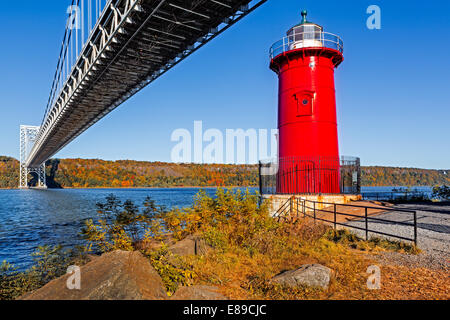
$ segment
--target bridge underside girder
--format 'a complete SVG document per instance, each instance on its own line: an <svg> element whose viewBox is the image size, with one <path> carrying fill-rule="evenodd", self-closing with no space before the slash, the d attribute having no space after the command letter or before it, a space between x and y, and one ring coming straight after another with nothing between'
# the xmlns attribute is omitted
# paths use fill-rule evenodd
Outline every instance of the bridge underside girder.
<svg viewBox="0 0 450 320"><path fill-rule="evenodd" d="M96 27L91 33L90 40L85 46L62 91L45 117L32 150L25 164L28 167L38 167L67 144L115 108L188 56L266 1L232 0L198 0L194 1L174 0L117 0L109 7L105 9Z"/></svg>

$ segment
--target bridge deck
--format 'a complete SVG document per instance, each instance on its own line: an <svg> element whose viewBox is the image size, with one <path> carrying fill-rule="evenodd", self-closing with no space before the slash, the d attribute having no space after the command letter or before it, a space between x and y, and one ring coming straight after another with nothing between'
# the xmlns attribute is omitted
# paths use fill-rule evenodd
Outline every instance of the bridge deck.
<svg viewBox="0 0 450 320"><path fill-rule="evenodd" d="M198 0L194 1L174 0L115 0L105 9L77 61L62 91L45 118L38 135L36 142L31 151L26 162L27 167L37 167L111 111L178 63L266 1L234 0Z"/></svg>

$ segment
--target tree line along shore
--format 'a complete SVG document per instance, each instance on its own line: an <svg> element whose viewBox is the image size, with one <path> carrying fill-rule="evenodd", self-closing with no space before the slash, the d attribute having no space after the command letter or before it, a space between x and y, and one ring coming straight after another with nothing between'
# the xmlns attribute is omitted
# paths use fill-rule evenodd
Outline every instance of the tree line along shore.
<svg viewBox="0 0 450 320"><path fill-rule="evenodd" d="M123 188L156 187L160 188L169 187L215 187L219 186L258 187L258 165L197 164L180 164L160 162L152 162L125 160L110 161L95 159L51 159L46 162L47 183L50 188ZM425 186L450 185L450 170L440 170L375 166L362 166L362 186ZM0 189L16 188L19 177L19 160L10 157L0 156Z"/></svg>

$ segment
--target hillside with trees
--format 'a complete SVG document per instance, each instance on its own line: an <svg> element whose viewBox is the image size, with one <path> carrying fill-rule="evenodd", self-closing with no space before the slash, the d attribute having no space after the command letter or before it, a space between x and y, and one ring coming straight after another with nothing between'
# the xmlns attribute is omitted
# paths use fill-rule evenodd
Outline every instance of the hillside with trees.
<svg viewBox="0 0 450 320"><path fill-rule="evenodd" d="M0 156L0 188L17 188L19 179L19 174L20 166L19 161L13 158L2 156Z"/></svg>
<svg viewBox="0 0 450 320"><path fill-rule="evenodd" d="M155 162L145 162L125 160L119 161L89 160L79 159L66 159L62 160L50 160L47 170L55 172L49 172L53 179L63 187L106 187L123 188L136 187L173 187L196 186L253 186L258 184L257 166L245 165L240 166L230 165L214 165L182 164Z"/></svg>
<svg viewBox="0 0 450 320"><path fill-rule="evenodd" d="M362 167L362 176L361 178L363 186L425 186L446 185L450 185L450 170L436 170L412 168L388 167L371 166L369 167Z"/></svg>
<svg viewBox="0 0 450 320"><path fill-rule="evenodd" d="M181 164L158 162L149 162L125 160L117 161L109 161L94 159L52 159L47 162L47 182L50 187L75 188L91 188L110 187L115 188L148 187L231 186L258 186L258 165L193 164ZM362 167L362 186L421 186L450 185L450 170L438 170L386 167ZM8 157L0 157L0 188L17 188L19 173L19 163L16 159Z"/></svg>

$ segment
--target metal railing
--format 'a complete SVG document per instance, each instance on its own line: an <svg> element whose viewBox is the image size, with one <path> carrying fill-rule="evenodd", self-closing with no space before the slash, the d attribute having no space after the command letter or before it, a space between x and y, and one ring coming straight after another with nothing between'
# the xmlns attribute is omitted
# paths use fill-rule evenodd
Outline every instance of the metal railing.
<svg viewBox="0 0 450 320"><path fill-rule="evenodd" d="M279 221L289 213L291 212L291 203L292 199L288 199L275 213L272 217L278 220Z"/></svg>
<svg viewBox="0 0 450 320"><path fill-rule="evenodd" d="M359 194L361 178L360 159L356 157L285 157L277 160L260 161L259 165L260 185L260 191L261 195L276 194Z"/></svg>
<svg viewBox="0 0 450 320"><path fill-rule="evenodd" d="M309 32L295 33L295 34L287 36L278 41L274 43L270 49L270 59L274 59L275 57L285 52L300 48L296 46L297 44L303 48L312 47L322 47L332 49L343 53L344 49L342 39L338 36L332 33L324 32L311 31Z"/></svg>
<svg viewBox="0 0 450 320"><path fill-rule="evenodd" d="M319 202L297 198L291 198L281 207L274 216L276 218L280 221L281 219L293 214L298 220L302 215L304 219L308 217L316 221L316 220L332 224L334 229L336 230L338 226L360 230L365 232L365 239L369 241L369 233L377 234L402 240L411 241L417 246L417 211L412 210L385 208L346 204L340 204L323 202ZM369 221L386 223L395 225L408 226L413 227L413 238L409 238L401 235L388 233L378 230L369 229ZM412 215L413 222L411 223L400 221L389 220L370 216L368 211L371 210L381 210L384 212L392 212L410 214ZM351 217L364 222L364 227L361 227L340 222L337 221L339 216ZM339 212L338 207L345 207L360 208L364 209L364 216L347 213ZM333 214L333 220L327 219L323 217L323 213ZM325 206L325 208L320 208L320 206Z"/></svg>

